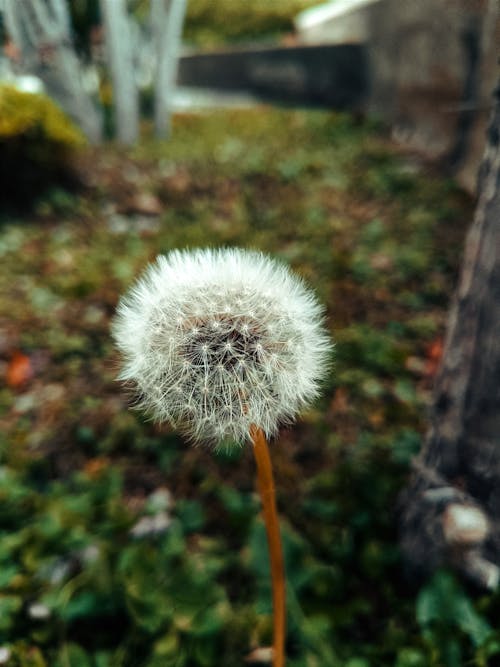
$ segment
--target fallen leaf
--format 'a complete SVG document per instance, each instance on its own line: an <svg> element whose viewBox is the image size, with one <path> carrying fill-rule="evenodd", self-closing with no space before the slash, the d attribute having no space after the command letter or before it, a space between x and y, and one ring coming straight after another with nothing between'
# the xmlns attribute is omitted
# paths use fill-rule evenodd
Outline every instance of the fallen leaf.
<svg viewBox="0 0 500 667"><path fill-rule="evenodd" d="M33 368L29 357L21 352L17 351L13 353L12 357L7 366L6 375L6 382L9 387L16 388L25 385L33 376Z"/></svg>
<svg viewBox="0 0 500 667"><path fill-rule="evenodd" d="M419 357L411 355L406 358L405 363L405 368L416 375L427 375L427 369L428 361Z"/></svg>
<svg viewBox="0 0 500 667"><path fill-rule="evenodd" d="M384 424L385 420L385 416L383 410L378 410L371 412L368 416L368 420L371 426L375 428L379 428Z"/></svg>
<svg viewBox="0 0 500 667"><path fill-rule="evenodd" d="M429 377L434 377L438 369L441 359L443 352L444 344L442 338L437 338L428 346L426 354L427 361L426 362L426 370L425 374Z"/></svg>
<svg viewBox="0 0 500 667"><path fill-rule="evenodd" d="M381 253L375 253L371 258L369 263L371 267L376 270L384 271L391 270L394 265L393 259L388 255Z"/></svg>
<svg viewBox="0 0 500 667"><path fill-rule="evenodd" d="M340 414L344 414L349 412L349 398L348 393L345 389L341 388L337 388L334 395L333 399L331 402L331 408L334 413Z"/></svg>
<svg viewBox="0 0 500 667"><path fill-rule="evenodd" d="M109 460L105 457L95 457L90 459L85 463L84 468L85 473L91 478L95 478L99 476L105 469L109 467Z"/></svg>

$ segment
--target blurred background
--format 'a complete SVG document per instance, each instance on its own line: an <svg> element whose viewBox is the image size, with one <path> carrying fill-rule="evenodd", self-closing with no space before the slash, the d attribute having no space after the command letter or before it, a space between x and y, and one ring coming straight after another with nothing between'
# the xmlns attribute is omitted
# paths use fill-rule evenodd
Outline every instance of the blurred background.
<svg viewBox="0 0 500 667"><path fill-rule="evenodd" d="M445 568L426 575L407 565L398 545L398 502L423 439L451 298L456 285L466 230L472 219L477 178L497 75L500 16L497 0L339 0L323 3L305 0L0 0L0 665L11 667L194 667L268 665L272 632L269 567L251 452L230 443L216 451L191 447L166 425L153 424L131 408L131 399L116 380L120 363L108 330L118 299L150 260L174 248L234 245L262 250L290 264L312 287L325 305L336 348L334 369L317 404L272 444L288 581L288 664L292 667L453 667L493 664L500 651L498 594L480 592Z"/></svg>

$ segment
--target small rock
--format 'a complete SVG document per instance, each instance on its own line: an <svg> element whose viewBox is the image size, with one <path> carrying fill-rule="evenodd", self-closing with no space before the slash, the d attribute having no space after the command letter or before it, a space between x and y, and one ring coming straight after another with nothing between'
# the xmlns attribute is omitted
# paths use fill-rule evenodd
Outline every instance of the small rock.
<svg viewBox="0 0 500 667"><path fill-rule="evenodd" d="M79 558L83 563L87 564L94 563L98 559L100 555L100 551L98 546L94 545L89 545L82 549L79 553Z"/></svg>
<svg viewBox="0 0 500 667"><path fill-rule="evenodd" d="M0 647L0 664L6 664L9 660L11 656L11 650L7 647Z"/></svg>
<svg viewBox="0 0 500 667"><path fill-rule="evenodd" d="M45 402L54 403L58 402L62 400L66 394L66 390L64 385L60 383L50 383L43 388L42 393L41 399Z"/></svg>
<svg viewBox="0 0 500 667"><path fill-rule="evenodd" d="M166 511L172 507L173 501L171 492L165 487L162 487L157 489L149 495L147 502L147 507L149 511L153 514Z"/></svg>
<svg viewBox="0 0 500 667"><path fill-rule="evenodd" d="M153 234L159 231L160 227L160 221L158 217L148 217L140 216L135 219L134 224L136 230L142 235L148 235Z"/></svg>
<svg viewBox="0 0 500 667"><path fill-rule="evenodd" d="M160 201L154 194L146 192L140 192L133 196L129 204L128 210L146 215L159 215L163 209Z"/></svg>
<svg viewBox="0 0 500 667"><path fill-rule="evenodd" d="M249 654L244 658L245 662L250 663L266 663L271 664L273 656L273 651L272 647L258 647Z"/></svg>
<svg viewBox="0 0 500 667"><path fill-rule="evenodd" d="M24 414L34 409L36 405L36 397L34 392L29 393L25 393L19 396L16 400L13 407L14 411L20 414Z"/></svg>
<svg viewBox="0 0 500 667"><path fill-rule="evenodd" d="M108 217L107 221L107 225L110 232L114 234L123 234L128 232L130 228L130 220L124 216L117 214L113 214Z"/></svg>
<svg viewBox="0 0 500 667"><path fill-rule="evenodd" d="M31 619L38 620L45 620L50 617L51 613L49 608L45 604L37 602L33 602L35 603L30 604L27 611L28 615Z"/></svg>
<svg viewBox="0 0 500 667"><path fill-rule="evenodd" d="M136 538L140 538L152 535L157 535L166 532L172 521L170 515L165 512L161 512L153 516L146 516L141 518L133 527L130 531L131 535Z"/></svg>
<svg viewBox="0 0 500 667"><path fill-rule="evenodd" d="M92 305L90 305L85 309L83 317L85 322L89 324L96 324L101 322L104 320L105 316L104 310L102 308Z"/></svg>
<svg viewBox="0 0 500 667"><path fill-rule="evenodd" d="M383 271L387 271L392 269L394 264L392 258L385 254L381 253L377 253L371 256L370 265L373 269Z"/></svg>

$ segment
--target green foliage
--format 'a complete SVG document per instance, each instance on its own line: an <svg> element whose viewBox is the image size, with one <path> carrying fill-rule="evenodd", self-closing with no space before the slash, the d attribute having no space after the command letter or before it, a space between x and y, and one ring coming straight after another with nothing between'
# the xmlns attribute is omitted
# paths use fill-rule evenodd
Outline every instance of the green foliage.
<svg viewBox="0 0 500 667"><path fill-rule="evenodd" d="M477 665L486 664L485 660L500 653L500 643L497 635L483 616L476 611L471 600L460 585L450 573L442 571L435 573L432 579L419 593L416 606L417 619L422 630L424 639L432 649L432 665L444 665L448 667L459 667L464 664L463 643L462 637L466 636L478 652Z"/></svg>
<svg viewBox="0 0 500 667"><path fill-rule="evenodd" d="M66 198L64 189L47 196L34 218L4 225L0 231L0 316L8 325L0 366L11 379L0 390L0 646L10 647L13 667L238 667L254 648L270 644L271 626L267 549L259 508L251 451L226 443L214 452L187 446L172 430L149 423L129 406L126 394L115 380L119 360L110 343L109 322L120 294L154 255L176 247L237 245L262 249L282 258L314 286L325 303L337 346L332 376L325 384L323 398L272 446L288 576L288 664L292 667L439 667L458 654L464 664L484 666L496 652L498 604L491 595L476 601L444 574L421 589L407 579L397 545L396 502L425 429L423 417L432 379L428 349L441 336L470 208L450 185L418 173L398 180L402 165L373 124L356 122L344 114L260 109L177 116L171 142L143 144L129 154L108 148L88 153L87 167L96 185L90 192ZM141 211L145 195L154 200L157 214ZM29 365L27 375L19 377L18 361Z"/></svg>
<svg viewBox="0 0 500 667"><path fill-rule="evenodd" d="M5 202L23 200L24 204L49 186L61 181L69 182L67 171L71 169L72 160L76 152L85 143L83 137L58 107L44 95L22 92L9 85L0 84L0 151L2 155L0 166L0 177L8 197Z"/></svg>
<svg viewBox="0 0 500 667"><path fill-rule="evenodd" d="M90 657L79 642L91 642L95 649L111 648L121 641L128 651L150 657L140 664L153 665L160 658L167 663L181 652L188 656L207 640L214 652L219 649L221 628L230 621L231 610L224 592L214 579L222 567L202 553L213 549L211 544L194 555L188 551L185 535L194 529L174 517L165 532L136 535L131 528L137 519L125 507L120 476L110 469L95 477L79 473L64 482L52 482L42 490L34 490L29 474L24 478L3 467L0 562L3 566L0 633L21 652L22 641L30 640L46 653L50 664L93 665L97 655ZM34 601L48 611L40 620L28 610ZM51 644L57 646L61 632L67 639L55 656ZM120 665L137 665L131 655L120 659ZM9 526L18 521L21 528L15 533ZM156 506L154 502L144 507L145 512ZM208 665L205 657L195 664Z"/></svg>
<svg viewBox="0 0 500 667"><path fill-rule="evenodd" d="M249 0L243 3L232 0L219 0L215 3L211 0L189 0L184 30L185 39L201 46L212 46L237 41L274 38L284 32L291 32L293 28L293 19L300 11L317 3L313 0L274 0L270 2L263 0Z"/></svg>
<svg viewBox="0 0 500 667"><path fill-rule="evenodd" d="M304 9L318 4L316 0L273 0L269 2L263 0L188 0L184 31L184 39L190 43L200 47L222 46L228 43L247 41L275 40L284 34L294 31L294 17ZM99 0L68 0L77 48L84 56L89 57L92 30L100 23L100 13ZM150 6L149 0L131 0L127 3L129 11L142 22L146 21L149 14Z"/></svg>

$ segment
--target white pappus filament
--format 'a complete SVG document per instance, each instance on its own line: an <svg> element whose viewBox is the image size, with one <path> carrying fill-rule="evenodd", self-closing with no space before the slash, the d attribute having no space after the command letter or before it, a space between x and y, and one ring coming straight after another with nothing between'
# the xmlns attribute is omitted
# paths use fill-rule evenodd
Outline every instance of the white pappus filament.
<svg viewBox="0 0 500 667"><path fill-rule="evenodd" d="M317 396L319 382L328 370L328 360L332 345L322 323L322 308L310 290L284 266L260 253L238 249L208 250L174 251L158 258L120 301L112 328L114 338L123 355L124 361L120 379L132 382L136 389L140 405L157 420L170 422L195 441L216 444L224 437L240 443L248 439L251 424L258 426L269 436L273 435L280 424L289 422Z"/></svg>

